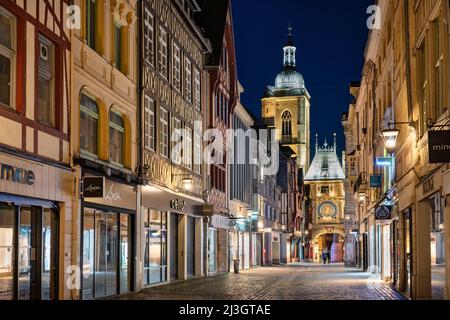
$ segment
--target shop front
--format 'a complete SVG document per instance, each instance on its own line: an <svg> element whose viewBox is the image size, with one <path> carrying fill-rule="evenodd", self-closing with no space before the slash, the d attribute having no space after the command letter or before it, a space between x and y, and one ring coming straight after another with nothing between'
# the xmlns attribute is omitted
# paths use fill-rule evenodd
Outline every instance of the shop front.
<svg viewBox="0 0 450 320"><path fill-rule="evenodd" d="M207 245L208 275L210 275L229 272L232 261L233 255L231 248L230 225L230 219L226 215L214 214L208 217L208 234Z"/></svg>
<svg viewBox="0 0 450 320"><path fill-rule="evenodd" d="M137 193L136 186L125 184L121 182L98 176L91 175L86 173L83 178L83 199L81 203L81 249L81 266L83 275L82 280L81 299L88 300L129 293L135 290L134 262L135 258L135 229L137 206Z"/></svg>
<svg viewBox="0 0 450 320"><path fill-rule="evenodd" d="M0 300L45 300L66 299L70 298L70 291L65 289L65 268L70 265L70 260L65 261L65 252L70 253L71 239L71 233L65 233L66 215L71 215L74 174L70 169L62 166L55 166L6 154L0 152Z"/></svg>
<svg viewBox="0 0 450 320"><path fill-rule="evenodd" d="M445 236L444 201L442 184L444 176L442 170L437 170L434 174L423 180L416 186L417 212L413 215L413 237L417 240L413 242L413 262L416 267L413 271L413 284L412 288L413 292L413 298L418 299L445 299L446 294L445 290L445 253L446 249Z"/></svg>
<svg viewBox="0 0 450 320"><path fill-rule="evenodd" d="M203 265L203 252L204 240L203 219L201 212L202 200L155 186L146 185L142 187L141 211L138 236L140 240L140 263L142 267L139 272L141 276L138 282L141 288L166 283L171 281L184 280L204 276Z"/></svg>

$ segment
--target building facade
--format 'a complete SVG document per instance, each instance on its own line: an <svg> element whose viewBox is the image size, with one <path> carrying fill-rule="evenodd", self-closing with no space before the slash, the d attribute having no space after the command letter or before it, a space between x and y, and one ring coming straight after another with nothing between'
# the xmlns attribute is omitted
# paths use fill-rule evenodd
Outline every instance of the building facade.
<svg viewBox="0 0 450 320"><path fill-rule="evenodd" d="M253 232L251 203L252 205L252 180L254 164L251 163L250 144L252 140L251 130L254 123L253 117L246 109L239 99L233 113L231 126L234 131L233 142L232 162L229 169L230 177L230 215L232 220L231 245L231 253L233 261L239 260L239 266L241 270L250 268L252 260ZM243 88L239 84L239 93L243 94Z"/></svg>
<svg viewBox="0 0 450 320"><path fill-rule="evenodd" d="M71 293L65 284L69 276L66 271L73 263L72 241L78 238L72 228L75 217L73 199L75 175L71 167L70 150L70 77L71 43L70 32L67 28L65 15L68 5L67 1L39 2L1 0L0 5L0 124L0 300L41 300L70 299Z"/></svg>
<svg viewBox="0 0 450 320"><path fill-rule="evenodd" d="M229 218L230 178L229 173L228 158L231 142L227 140L227 130L231 128L232 115L239 98L236 61L231 4L228 0L216 2L203 0L199 2L202 11L196 17L196 21L203 29L207 37L211 42L212 50L207 56L205 61L207 94L207 103L209 107L204 115L204 129L208 131L205 138L210 143L214 141L210 154L211 160L204 174L208 176L206 204L204 212L207 226L207 258L208 262L207 275L229 271L232 257L230 250L230 225Z"/></svg>
<svg viewBox="0 0 450 320"><path fill-rule="evenodd" d="M330 252L330 262L344 262L344 246L345 236L344 219L345 197L344 186L345 176L344 171L337 155L336 135L335 135L334 145L330 147L325 140L324 146L320 148L316 139L316 153L309 169L305 177L305 184L309 186L310 193L312 216L310 235L310 256L312 262L319 263L323 261L322 257L323 253Z"/></svg>
<svg viewBox="0 0 450 320"><path fill-rule="evenodd" d="M139 221L137 177L137 133L136 126L139 115L137 111L137 45L136 41L137 1L116 1L96 0L74 2L81 10L81 28L72 30L71 35L72 52L71 67L72 72L71 93L71 153L73 157L73 166L76 172L76 211L73 216L72 229L76 235L72 244L72 259L74 265L79 265L82 273L80 290L73 289L72 299L94 299L135 291L135 258L136 242L134 226ZM97 188L103 189L101 194L91 194Z"/></svg>
<svg viewBox="0 0 450 320"><path fill-rule="evenodd" d="M433 160L431 151L440 151L431 145L433 136L448 130L449 116L449 31L448 27L449 7L448 1L421 0L417 1L379 1L383 27L370 33L365 53L366 61L356 103L348 113L348 128L356 138L356 165L358 178L354 188L354 194L360 237L361 266L369 269L394 285L397 289L413 299L440 299L448 297L449 271L444 259L448 254L448 210L446 204L448 177L448 160Z"/></svg>
<svg viewBox="0 0 450 320"><path fill-rule="evenodd" d="M140 129L140 173L142 188L140 222L138 222L138 249L139 255L138 286L141 288L177 280L183 280L204 275L204 233L202 212L203 194L205 189L204 170L201 156L203 152L203 114L209 107L205 99L205 75L203 71L204 57L209 50L209 46L193 18L201 10L196 1L141 1L140 8L139 54L141 67L139 71L140 87L139 95Z"/></svg>

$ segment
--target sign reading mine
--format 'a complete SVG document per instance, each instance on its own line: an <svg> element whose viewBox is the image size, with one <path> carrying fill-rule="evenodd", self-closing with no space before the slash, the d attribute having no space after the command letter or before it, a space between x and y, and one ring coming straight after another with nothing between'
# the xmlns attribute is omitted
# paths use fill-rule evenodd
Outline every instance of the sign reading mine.
<svg viewBox="0 0 450 320"><path fill-rule="evenodd" d="M440 130L438 131L428 131L429 141L429 163L450 163L450 130Z"/></svg>

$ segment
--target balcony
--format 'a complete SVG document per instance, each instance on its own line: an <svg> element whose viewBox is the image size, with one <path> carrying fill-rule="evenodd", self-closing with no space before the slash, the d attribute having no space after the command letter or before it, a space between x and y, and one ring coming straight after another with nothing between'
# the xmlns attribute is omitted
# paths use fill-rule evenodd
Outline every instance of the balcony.
<svg viewBox="0 0 450 320"><path fill-rule="evenodd" d="M360 173L358 178L355 184L354 189L354 193L363 192L365 192L367 189L367 185L368 183L367 178L367 173L365 172L361 172L363 173Z"/></svg>

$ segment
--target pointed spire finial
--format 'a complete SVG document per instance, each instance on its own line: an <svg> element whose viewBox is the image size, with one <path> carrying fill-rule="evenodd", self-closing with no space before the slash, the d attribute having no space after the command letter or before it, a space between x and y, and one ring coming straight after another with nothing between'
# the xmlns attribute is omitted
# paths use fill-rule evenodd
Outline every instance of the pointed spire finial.
<svg viewBox="0 0 450 320"><path fill-rule="evenodd" d="M337 134L335 133L333 134L334 140L334 148L336 152L337 149Z"/></svg>
<svg viewBox="0 0 450 320"><path fill-rule="evenodd" d="M288 31L289 31L288 35L290 36L294 35L292 33L293 29L292 26L291 21L289 18L289 22Z"/></svg>

